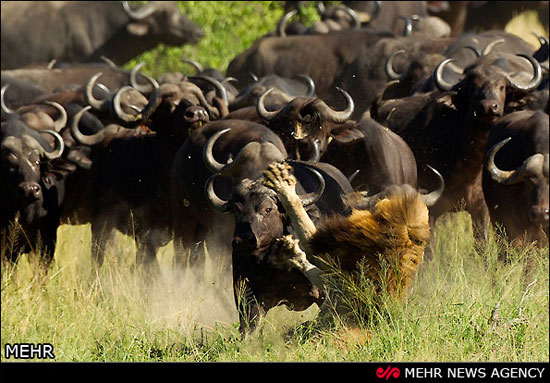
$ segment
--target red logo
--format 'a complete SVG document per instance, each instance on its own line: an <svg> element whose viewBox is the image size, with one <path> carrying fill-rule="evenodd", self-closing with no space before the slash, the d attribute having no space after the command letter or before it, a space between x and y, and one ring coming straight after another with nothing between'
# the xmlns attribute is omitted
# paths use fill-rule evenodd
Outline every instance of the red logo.
<svg viewBox="0 0 550 383"><path fill-rule="evenodd" d="M385 370L381 367L380 367L376 370L376 374L378 378L385 378L387 381L390 377L397 378L400 376L400 371L398 367L391 368L391 366L388 366Z"/></svg>

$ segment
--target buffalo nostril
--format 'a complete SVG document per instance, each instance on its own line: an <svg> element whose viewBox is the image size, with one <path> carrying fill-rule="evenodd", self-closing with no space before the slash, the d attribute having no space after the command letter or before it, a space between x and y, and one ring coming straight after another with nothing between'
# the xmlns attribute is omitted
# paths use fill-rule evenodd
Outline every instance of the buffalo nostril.
<svg viewBox="0 0 550 383"><path fill-rule="evenodd" d="M41 193L41 189L39 185L35 183L24 183L19 186L19 192L21 196L27 199L32 199L36 200L40 198Z"/></svg>

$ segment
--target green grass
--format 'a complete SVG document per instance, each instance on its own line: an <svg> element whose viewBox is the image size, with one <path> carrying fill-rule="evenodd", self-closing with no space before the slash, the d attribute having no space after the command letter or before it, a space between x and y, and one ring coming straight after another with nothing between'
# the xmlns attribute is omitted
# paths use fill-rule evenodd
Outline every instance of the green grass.
<svg viewBox="0 0 550 383"><path fill-rule="evenodd" d="M467 213L458 213L438 222L433 243L434 256L423 263L407 299L401 304L387 299L381 310L352 328L342 326L316 331L298 326L317 317L318 309L315 305L303 312L292 312L281 306L273 310L261 321L261 329L241 341L237 327L238 318L233 300L231 279L226 260L207 259L205 266L179 275L171 267L173 252L171 244L160 250L161 277L154 283L135 270L135 249L130 237L117 235L99 275L95 275L91 266L89 226L62 226L59 230L60 239L53 266L45 280L40 282L32 262L24 255L15 269L2 268L1 319L2 361L5 342L53 343L56 361L427 361L549 361L549 307L548 248L538 249L527 244L513 249L500 235L493 238L485 249L475 245L470 228L471 222ZM529 284L523 279L527 257L533 257L535 265ZM499 319L491 322L491 312L499 303ZM295 336L286 336L290 330L296 330ZM358 308L368 302L360 298ZM361 286L355 286L360 297Z"/></svg>
<svg viewBox="0 0 550 383"><path fill-rule="evenodd" d="M180 63L182 58L195 60L202 64L204 68L210 67L225 72L228 64L236 55L249 47L259 38L269 31L274 31L279 20L283 15L282 1L179 1L178 4L183 13L191 20L201 27L205 36L195 45L187 45L180 47L170 47L163 45L142 54L124 66L128 69L140 62L145 62L144 72L157 77L165 72L178 71L188 75L194 74L194 70L190 65ZM294 20L301 20L309 25L313 22L320 19L312 3L303 8L300 14L296 15Z"/></svg>

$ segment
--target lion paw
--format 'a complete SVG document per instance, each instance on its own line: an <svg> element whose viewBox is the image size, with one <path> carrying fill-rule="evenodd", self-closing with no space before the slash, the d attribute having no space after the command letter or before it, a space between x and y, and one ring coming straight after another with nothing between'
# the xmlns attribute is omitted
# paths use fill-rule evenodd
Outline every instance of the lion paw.
<svg viewBox="0 0 550 383"><path fill-rule="evenodd" d="M288 267L302 269L307 261L306 255L299 245L299 240L294 239L292 235L287 235L276 239L272 254L273 256L272 261L276 264L288 266Z"/></svg>
<svg viewBox="0 0 550 383"><path fill-rule="evenodd" d="M263 173L263 179L262 183L267 187L270 188L279 194L286 194L289 192L294 192L295 194L296 179L292 173L293 171L292 167L287 163L285 162L271 163Z"/></svg>

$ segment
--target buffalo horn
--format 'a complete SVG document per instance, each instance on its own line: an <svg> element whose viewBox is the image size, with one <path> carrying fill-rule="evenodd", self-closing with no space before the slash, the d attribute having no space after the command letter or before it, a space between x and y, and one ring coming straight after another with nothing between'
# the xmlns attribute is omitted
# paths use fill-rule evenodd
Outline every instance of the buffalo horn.
<svg viewBox="0 0 550 383"><path fill-rule="evenodd" d="M517 54L517 56L522 57L528 60L531 64L533 68L533 72L534 72L532 80L528 84L524 85L518 83L514 81L510 75L506 74L506 76L511 85L517 89L525 91L530 91L536 89L540 84L543 78L542 73L542 69L540 63L533 58L532 56L524 54Z"/></svg>
<svg viewBox="0 0 550 383"><path fill-rule="evenodd" d="M155 6L154 2L151 2L143 6L142 6L138 9L132 10L129 5L128 1L123 1L123 7L127 15L134 20L142 20L144 19L150 15L155 11Z"/></svg>
<svg viewBox="0 0 550 383"><path fill-rule="evenodd" d="M194 60L188 59L181 59L181 62L188 64L189 64L192 66L193 66L197 73L203 72L204 70L203 66L198 62Z"/></svg>
<svg viewBox="0 0 550 383"><path fill-rule="evenodd" d="M228 128L220 131L211 136L208 140L204 147L203 152L203 161L205 166L210 172L215 173L221 173L227 165L222 164L216 161L214 158L212 150L215 143L219 137L231 129Z"/></svg>
<svg viewBox="0 0 550 383"><path fill-rule="evenodd" d="M149 85L142 85L137 83L137 74L139 71L145 64L144 62L140 62L140 63L133 67L130 73L130 85L137 90L143 93L150 93L152 90ZM146 80L152 85L153 89L158 89L159 85L157 81L151 77L141 73L141 76L145 77Z"/></svg>
<svg viewBox="0 0 550 383"><path fill-rule="evenodd" d="M95 74L95 75L91 77L86 86L85 91L85 98L86 102L96 110L101 110L103 106L103 101L96 99L93 95L93 90L95 83L100 76L102 76L102 72L99 72Z"/></svg>
<svg viewBox="0 0 550 383"><path fill-rule="evenodd" d="M310 76L303 74L298 74L291 77L294 79L301 79L305 80L308 86L308 90L306 96L304 97L310 98L314 96L315 94L315 84L313 80Z"/></svg>
<svg viewBox="0 0 550 383"><path fill-rule="evenodd" d="M8 87L9 87L9 83L1 88L0 95L0 101L2 110L7 114L13 114L16 112L5 105L5 92Z"/></svg>
<svg viewBox="0 0 550 383"><path fill-rule="evenodd" d="M336 8L341 10L346 13L352 18L353 22L353 29L359 29L361 26L361 20L359 16L354 10L347 6L343 5L339 4L341 5L336 5Z"/></svg>
<svg viewBox="0 0 550 383"><path fill-rule="evenodd" d="M314 174L318 181L319 185L316 191L303 195L299 195L303 206L308 207L316 203L320 198L324 192L326 184L323 177L317 170L310 167L306 166L307 169Z"/></svg>
<svg viewBox="0 0 550 383"><path fill-rule="evenodd" d="M411 19L407 16L400 15L399 18L405 21L405 26L402 33L402 36L410 36L412 33L412 23Z"/></svg>
<svg viewBox="0 0 550 383"><path fill-rule="evenodd" d="M493 146L488 153L486 163L487 163L486 168L493 180L498 183L506 185L511 185L521 182L527 175L542 175L545 171L548 176L548 154L544 155L539 153L533 155L527 158L517 169L510 171L501 170L495 164L494 160L496 153L513 138L508 137Z"/></svg>
<svg viewBox="0 0 550 383"><path fill-rule="evenodd" d="M68 118L67 113L64 107L58 103L53 101L44 101L44 103L53 107L58 110L59 114L59 118L54 121L54 131L59 132L66 126Z"/></svg>
<svg viewBox="0 0 550 383"><path fill-rule="evenodd" d="M312 141L309 141L309 144L312 149L312 153L309 159L307 160L310 162L318 162L320 158L320 156L319 141L316 139Z"/></svg>
<svg viewBox="0 0 550 383"><path fill-rule="evenodd" d="M264 120L269 121L276 117L279 112L280 111L267 111L265 107L264 102L265 98L273 91L273 88L270 88L264 92L260 97L257 102L256 107L257 112Z"/></svg>
<svg viewBox="0 0 550 383"><path fill-rule="evenodd" d="M436 169L429 165L426 166L435 173L439 179L440 183L440 184L439 188L431 192L426 194L422 194L422 197L425 203L428 207L431 207L435 205L442 195L444 191L445 187L445 182L443 177Z"/></svg>
<svg viewBox="0 0 550 383"><path fill-rule="evenodd" d="M394 69L393 65L393 61L396 56L400 54L406 53L406 51L401 49L394 52L391 55L390 54L386 60L385 65L385 70L387 75L390 80L400 80L403 76L402 74L398 74Z"/></svg>
<svg viewBox="0 0 550 383"><path fill-rule="evenodd" d="M220 174L212 174L208 179L205 184L204 191L206 199L211 208L217 212L221 214L225 214L231 212L231 203L227 201L220 199L216 194L213 187L214 181Z"/></svg>
<svg viewBox="0 0 550 383"><path fill-rule="evenodd" d="M228 98L227 91L220 81L210 76L202 75L198 76L192 76L188 77L188 80L197 80L195 79L203 80L207 82L213 86L217 91L221 97L226 106L227 104L228 106Z"/></svg>
<svg viewBox="0 0 550 383"><path fill-rule="evenodd" d="M298 9L293 9L285 14L279 21L276 28L277 32L277 36L282 37L286 37L286 25L289 19L293 16L298 13Z"/></svg>
<svg viewBox="0 0 550 383"><path fill-rule="evenodd" d="M115 63L110 59L107 57L102 55L101 57L100 55L100 59L105 63L112 69L117 70L119 69Z"/></svg>
<svg viewBox="0 0 550 383"><path fill-rule="evenodd" d="M123 93L134 88L130 86L125 86L117 90L113 98L112 107L113 105L113 110L117 117L121 120L127 122L132 122L136 121L139 117L140 109L138 112L138 116L131 115L123 111L121 106L120 99Z"/></svg>
<svg viewBox="0 0 550 383"><path fill-rule="evenodd" d="M449 57L436 66L433 73L432 78L433 81L439 90L443 92L451 90L456 84L452 84L443 79L443 71L446 65L449 63L456 61L457 60Z"/></svg>
<svg viewBox="0 0 550 383"><path fill-rule="evenodd" d="M330 108L326 103L322 102L319 107L322 114L325 117L336 123L341 123L346 121L352 114L354 110L354 102L351 96L344 90L338 87L335 88L345 97L347 102L347 106L345 110L337 112Z"/></svg>
<svg viewBox="0 0 550 383"><path fill-rule="evenodd" d="M121 126L115 124L111 124L106 127L98 132L92 135L85 135L80 132L79 127L79 122L83 114L91 108L90 106L86 106L74 115L71 127L71 133L73 137L78 143L89 146L92 146L102 142L107 134L114 134L123 129Z"/></svg>
<svg viewBox="0 0 550 383"><path fill-rule="evenodd" d="M56 132L52 130L46 129L44 130L40 130L40 133L47 133L52 135L55 139L56 144L52 152L43 151L43 155L50 160L55 159L61 157L65 147L64 142L61 136Z"/></svg>
<svg viewBox="0 0 550 383"><path fill-rule="evenodd" d="M506 42L506 40L504 39L499 39L491 42L486 46L482 53L483 56L488 55L492 50L495 46Z"/></svg>

